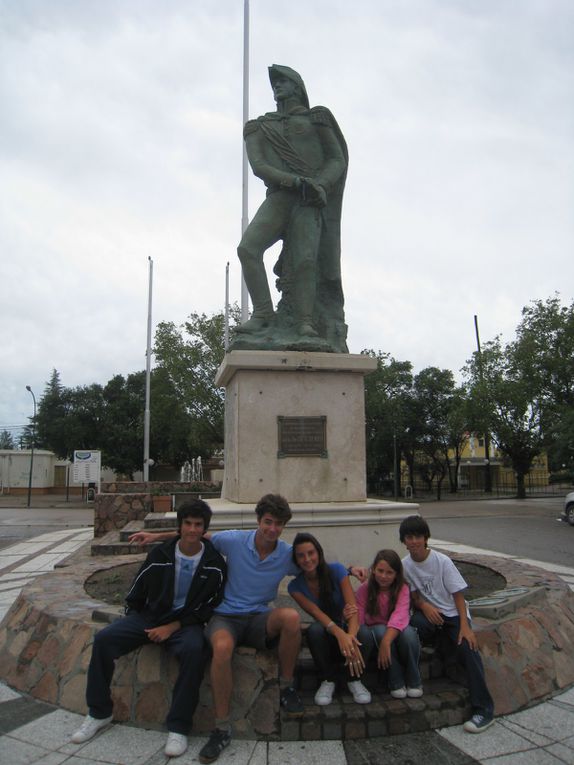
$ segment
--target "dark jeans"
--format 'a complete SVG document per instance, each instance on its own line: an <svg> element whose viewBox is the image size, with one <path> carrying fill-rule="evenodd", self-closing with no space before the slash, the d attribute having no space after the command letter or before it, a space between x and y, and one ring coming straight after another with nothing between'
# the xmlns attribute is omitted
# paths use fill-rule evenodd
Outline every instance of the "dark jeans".
<svg viewBox="0 0 574 765"><path fill-rule="evenodd" d="M306 635L307 643L316 667L322 681L326 680L334 682L340 665L344 663L345 659L341 654L337 640L318 622L313 622L307 630ZM369 629L361 625L357 634L357 639L361 644L361 653L366 663L373 644L373 640ZM357 679L346 670L347 681L352 681Z"/></svg>
<svg viewBox="0 0 574 765"><path fill-rule="evenodd" d="M493 701L486 684L483 663L479 652L472 649L466 640L463 640L460 646L457 645L460 623L459 615L448 617L442 614L444 624L440 626L432 624L418 609L410 618L410 623L417 631L422 643L431 642L439 629L448 637L457 653L457 658L465 668L466 672L471 704L474 712L481 714L488 718L492 718L494 709Z"/></svg>
<svg viewBox="0 0 574 765"><path fill-rule="evenodd" d="M100 720L112 715L113 706L110 692L110 688L116 659L150 642L144 630L157 626L145 619L142 615L135 613L119 619L98 632L95 636L87 678L86 699L90 715ZM185 626L174 633L162 644L179 659L179 674L173 690L172 701L166 722L168 731L187 735L191 729L192 719L198 702L200 685L208 655L208 648L204 638L202 625Z"/></svg>

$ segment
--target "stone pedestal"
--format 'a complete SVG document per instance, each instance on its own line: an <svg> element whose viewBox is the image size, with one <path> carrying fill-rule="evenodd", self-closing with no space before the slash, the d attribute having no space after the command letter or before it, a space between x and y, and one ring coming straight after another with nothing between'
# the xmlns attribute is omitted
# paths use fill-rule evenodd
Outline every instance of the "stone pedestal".
<svg viewBox="0 0 574 765"><path fill-rule="evenodd" d="M225 427L225 473L222 497L240 503L256 503L266 492L281 493L291 502L362 502L366 500L364 377L376 368L376 359L358 354L339 354L286 351L233 351L226 355L216 377L216 384L226 388ZM299 446L303 452L306 448L304 430L308 422L313 429L310 439L317 442L317 427L325 433L324 449L311 448L314 454L302 456L293 454ZM298 426L291 418L301 418L301 429L290 442L284 424ZM289 418L282 421L283 439L279 438L280 418Z"/></svg>

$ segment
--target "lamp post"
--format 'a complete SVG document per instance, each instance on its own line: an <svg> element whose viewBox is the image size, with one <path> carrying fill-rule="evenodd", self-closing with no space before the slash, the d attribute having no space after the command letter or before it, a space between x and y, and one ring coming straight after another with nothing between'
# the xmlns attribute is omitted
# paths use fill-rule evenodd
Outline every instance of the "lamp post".
<svg viewBox="0 0 574 765"><path fill-rule="evenodd" d="M33 468L34 454L35 432L36 410L36 401L35 396L30 386L26 384L26 390L29 391L33 399L34 411L32 427L32 435L31 452L30 467L28 488L27 507L31 507L31 496L32 486Z"/></svg>

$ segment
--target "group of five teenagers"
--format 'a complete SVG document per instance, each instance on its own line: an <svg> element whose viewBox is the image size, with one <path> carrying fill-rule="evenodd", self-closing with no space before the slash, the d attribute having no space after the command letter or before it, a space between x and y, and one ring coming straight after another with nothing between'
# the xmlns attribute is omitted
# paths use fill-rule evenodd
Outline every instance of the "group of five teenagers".
<svg viewBox="0 0 574 765"><path fill-rule="evenodd" d="M347 569L341 563L326 563L323 548L313 535L306 533L298 533L293 540L293 561L301 571L288 585L288 592L298 605L314 619L313 623L307 629L307 643L320 677L321 683L315 697L315 703L322 706L330 704L334 693L336 676L340 665L344 663L347 686L357 704L369 704L372 696L359 679L365 667L370 645L369 631L359 622L353 589L350 583ZM346 619L344 613L346 607L351 609Z"/></svg>
<svg viewBox="0 0 574 765"><path fill-rule="evenodd" d="M149 642L165 644L181 661L167 722L168 736L165 752L170 758L184 754L205 663L205 638L211 645L211 683L217 725L199 753L199 762L213 763L231 741L230 706L232 687L231 661L235 646L278 647L281 707L288 716L302 716L303 706L292 681L301 639L300 616L295 608L270 608L269 603L277 597L278 586L284 576L296 576L289 592L315 620L309 634L318 636L313 655L324 679L317 703L330 703L333 666L344 664L348 685L357 703L369 703L371 694L360 681L369 651L377 644L379 665L389 668L391 691L416 696L423 692L415 669L415 648L401 619L405 598L400 565L388 551L374 563L366 590L356 601L347 573L363 581L367 577L365 569L325 563L322 547L312 535L297 535L294 548L279 538L292 514L287 501L279 495L265 495L256 506L256 529L206 534L212 510L198 499L177 510L178 530L171 532L136 532L128 540L142 545L167 540L150 551L130 590L126 616L101 630L95 637L88 677L87 698L89 714L71 740L83 744L112 721L110 687L115 659ZM418 515L401 522L400 537L410 554L402 561L416 611L410 620L424 640L441 627L459 650L468 674L473 716L464 726L468 732L480 733L492 723L493 707L462 592L466 584L448 557L428 549L429 527Z"/></svg>

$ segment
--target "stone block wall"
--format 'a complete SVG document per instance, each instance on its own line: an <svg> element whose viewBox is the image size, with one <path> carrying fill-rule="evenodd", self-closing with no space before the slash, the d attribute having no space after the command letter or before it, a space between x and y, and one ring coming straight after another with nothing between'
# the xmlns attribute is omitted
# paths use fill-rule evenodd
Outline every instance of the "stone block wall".
<svg viewBox="0 0 574 765"><path fill-rule="evenodd" d="M65 566L38 578L24 588L0 625L0 677L15 689L74 712L84 713L86 673L94 634L102 626L91 619L95 610L111 610L106 604L88 597L82 585L95 571L134 561L133 556L91 558L88 546L68 559ZM509 587L524 586L541 588L541 597L500 619L474 618L474 622L497 714L508 714L574 684L574 592L555 574L507 560L474 555L452 557L492 568L505 576ZM271 652L256 652L251 649L239 649L233 661L234 689L232 712L236 736L250 738L329 737L329 708L313 723L319 712L313 709L296 730L288 721L280 722L276 655ZM114 678L115 718L146 727L163 727L177 666L161 647L149 645L119 660ZM388 732L396 732L401 719L406 726L407 717L395 716L397 704L392 700L381 705L378 701L361 711L351 704L345 710L345 736L372 735L381 723L376 713L381 706L383 718L389 717ZM461 723L460 702L447 689L433 699L442 708L436 725ZM205 678L193 727L198 734L209 731L213 725L209 681ZM416 711L418 699L400 707L406 716ZM424 698L427 710L434 697Z"/></svg>
<svg viewBox="0 0 574 765"><path fill-rule="evenodd" d="M94 537L99 538L109 532L121 529L128 523L135 520L144 520L147 515L153 511L153 496L159 494L190 494L206 496L219 495L219 485L208 482L192 482L188 483L167 482L118 482L102 483L101 493L96 495L94 503Z"/></svg>
<svg viewBox="0 0 574 765"><path fill-rule="evenodd" d="M86 677L94 634L104 626L91 618L94 610L109 611L111 607L87 596L82 583L97 570L126 562L133 563L133 556L119 556L110 561L89 558L85 554L70 560L70 565L38 578L24 589L0 624L0 677L15 689L47 702L81 714L87 713L85 701ZM162 647L150 644L117 660L112 687L114 703L114 719L152 728L162 729L171 699L171 693L177 674L177 660ZM240 647L233 659L234 688L231 711L236 736L247 738L279 738L279 708L278 669L276 653ZM193 727L194 733L208 733L214 726L210 680L206 675L201 690Z"/></svg>

